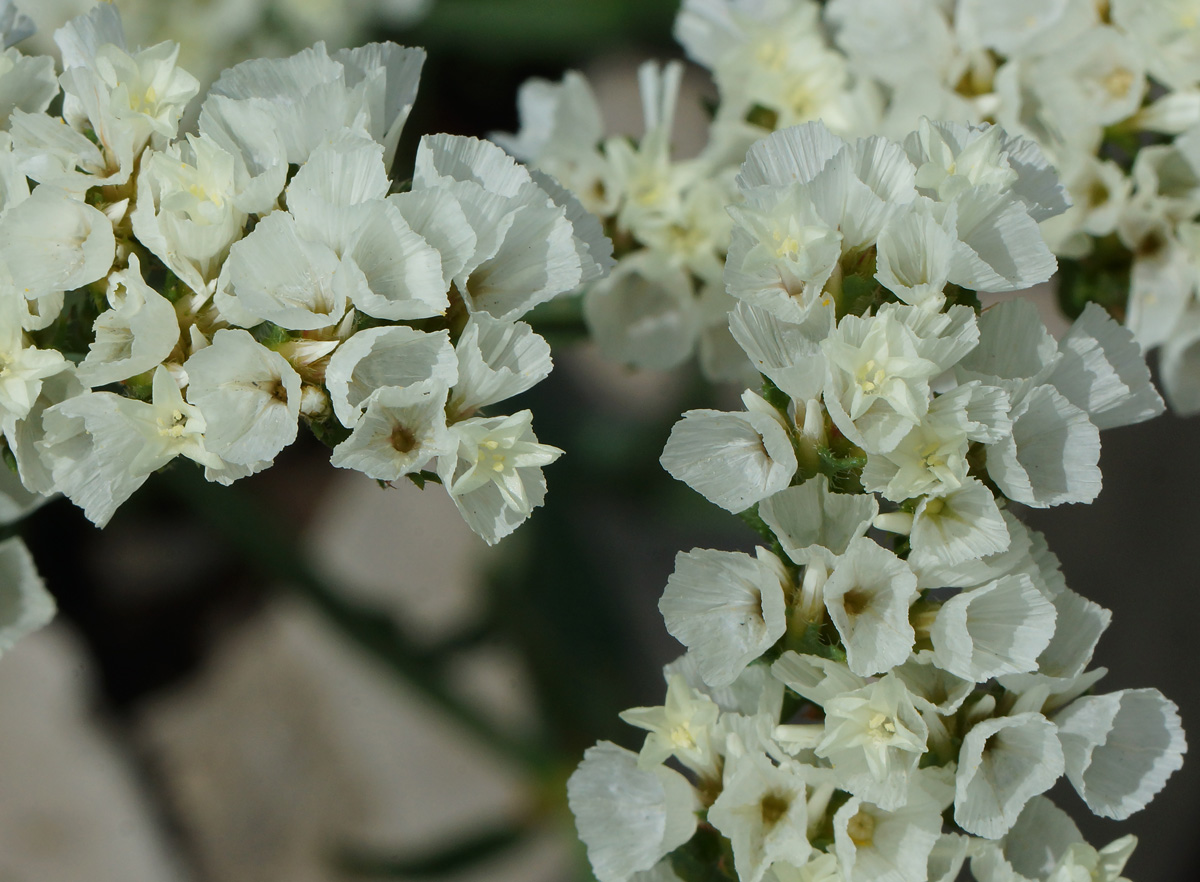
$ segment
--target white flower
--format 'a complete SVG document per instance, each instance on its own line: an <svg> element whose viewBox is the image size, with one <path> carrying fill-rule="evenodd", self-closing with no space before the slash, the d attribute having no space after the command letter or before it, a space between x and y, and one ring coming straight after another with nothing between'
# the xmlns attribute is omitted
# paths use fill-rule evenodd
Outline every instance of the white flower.
<svg viewBox="0 0 1200 882"><path fill-rule="evenodd" d="M1083 842L1072 844L1057 866L1046 878L1046 882L1130 882L1121 874L1136 845L1138 839L1131 835L1126 835L1099 850Z"/></svg>
<svg viewBox="0 0 1200 882"><path fill-rule="evenodd" d="M699 807L697 796L688 781L677 772L663 766L647 769L638 766L637 755L608 742L602 742L586 751L582 762L568 781L568 799L581 839L585 843L592 868L600 882L623 882L636 872L651 869L660 859L693 837L697 821L694 813Z"/></svg>
<svg viewBox="0 0 1200 882"><path fill-rule="evenodd" d="M700 307L692 280L683 268L671 265L655 251L645 250L623 259L611 275L588 288L583 299L584 315L590 334L605 355L616 361L651 370L666 370L683 362L693 351L700 328Z"/></svg>
<svg viewBox="0 0 1200 882"><path fill-rule="evenodd" d="M747 413L727 413L710 410L688 410L672 429L660 460L665 470L718 506L736 513L787 487L796 471L797 461L790 439L780 417L769 404L748 390L743 396Z"/></svg>
<svg viewBox="0 0 1200 882"><path fill-rule="evenodd" d="M1068 502L1092 502L1101 490L1101 477L1098 465L1100 446L1098 430L1083 411L1068 401L1050 385L1039 385L1015 404L1012 412L1013 428L1011 436L987 447L987 472L1007 497L1034 507L1043 508Z"/></svg>
<svg viewBox="0 0 1200 882"><path fill-rule="evenodd" d="M929 382L938 371L938 365L922 355L920 341L896 310L881 309L877 316L862 318L850 314L840 321L834 334L821 343L829 364L824 397L831 418L841 431L870 452L886 452L894 448L914 425L920 422L928 408L930 395Z"/></svg>
<svg viewBox="0 0 1200 882"><path fill-rule="evenodd" d="M824 603L846 649L847 664L853 672L861 676L869 676L885 672L907 660L915 638L908 614L909 605L917 597L917 579L903 561L870 539L863 537L852 541L843 556L839 558L823 588Z"/></svg>
<svg viewBox="0 0 1200 882"><path fill-rule="evenodd" d="M14 537L0 542L0 655L12 648L16 641L47 624L54 617L56 606L53 597L48 593L38 573L31 555L21 539Z"/></svg>
<svg viewBox="0 0 1200 882"><path fill-rule="evenodd" d="M1048 380L1067 400L1087 413L1091 422L1100 430L1143 421L1163 413L1164 405L1151 383L1150 374L1140 347L1131 332L1114 321L1103 308L1094 303L1088 303L1083 312L1058 344L1062 356Z"/></svg>
<svg viewBox="0 0 1200 882"><path fill-rule="evenodd" d="M468 525L490 545L512 532L543 502L546 486L541 468L555 461L564 452L558 448L538 443L531 427L532 412L525 410L507 417L473 418L454 423L450 428L451 439L458 445L439 459L438 474Z"/></svg>
<svg viewBox="0 0 1200 882"><path fill-rule="evenodd" d="M217 471L224 467L220 459L204 448L203 435L206 425L200 409L185 402L174 379L165 367L159 365L154 374L151 404L100 391L76 396L48 409L44 415L45 438L37 444L50 468L56 488L83 509L86 516L98 526L104 526L118 507L155 471L180 454Z"/></svg>
<svg viewBox="0 0 1200 882"><path fill-rule="evenodd" d="M877 681L825 701L825 734L814 752L830 761L839 785L861 799L869 801L886 810L894 810L905 805L909 795L909 783L925 750L928 727L914 706L911 696L901 680L890 673Z"/></svg>
<svg viewBox="0 0 1200 882"><path fill-rule="evenodd" d="M790 763L776 767L763 753L753 752L728 757L723 790L709 810L708 819L732 844L736 872L741 882L760 882L768 868L778 860L800 867L807 861L812 849L806 834L807 821L806 782L802 766Z"/></svg>
<svg viewBox="0 0 1200 882"><path fill-rule="evenodd" d="M913 513L913 520L909 536L912 550L909 557L910 565L917 572L927 568L949 567L1003 552L1010 544L1010 534L992 492L979 481L968 477L959 488L940 496L928 496L921 499Z"/></svg>
<svg viewBox="0 0 1200 882"><path fill-rule="evenodd" d="M929 770L915 773L899 809L887 811L856 796L847 801L835 814L833 820L834 846L846 882L926 882L930 854L940 839L942 826L941 812L949 800L943 793L945 787Z"/></svg>
<svg viewBox="0 0 1200 882"><path fill-rule="evenodd" d="M728 315L729 331L759 372L771 379L780 390L796 401L806 401L820 396L825 370L825 358L818 344L834 329L833 309L814 309L804 323L798 324L779 318L769 310L758 308L740 301Z"/></svg>
<svg viewBox="0 0 1200 882"><path fill-rule="evenodd" d="M243 330L222 329L216 332L210 345L192 355L183 366L189 377L188 400L202 409L206 416L205 447L229 463L246 466L272 461L281 450L296 439L301 398L300 376L279 353L266 349Z"/></svg>
<svg viewBox="0 0 1200 882"><path fill-rule="evenodd" d="M104 385L126 379L151 370L168 358L179 340L179 322L174 308L169 301L143 281L137 256L131 253L127 269L110 275L108 296L109 308L100 314L93 324L94 339L85 358L78 367L77 374L81 382L91 387Z"/></svg>
<svg viewBox="0 0 1200 882"><path fill-rule="evenodd" d="M404 389L417 386L448 390L458 379L458 361L446 331L427 333L402 325L389 325L360 331L341 344L330 358L324 375L332 406L340 422L349 429L355 427L372 394L381 388Z"/></svg>
<svg viewBox="0 0 1200 882"><path fill-rule="evenodd" d="M1063 754L1054 724L1038 713L1023 713L1007 717L998 717L979 722L966 734L959 754L954 805L954 820L967 831L986 838L997 839L1011 828L1028 800L1049 789L1064 771Z"/></svg>
<svg viewBox="0 0 1200 882"><path fill-rule="evenodd" d="M1053 606L1024 574L1008 576L959 594L947 601L938 612L930 633L934 648L934 662L940 667L963 678L981 682L1002 674L1036 671L1038 657L1049 644L1054 631L1056 614Z"/></svg>
<svg viewBox="0 0 1200 882"><path fill-rule="evenodd" d="M731 684L748 664L760 656L782 636L786 628L784 594L787 575L778 559L760 547L755 558L743 553L698 549L676 555L675 569L668 581L659 605L669 633L686 646L695 659L705 683L716 688Z"/></svg>
<svg viewBox="0 0 1200 882"><path fill-rule="evenodd" d="M871 494L843 494L830 492L827 478L819 475L795 487L789 487L760 502L759 514L775 535L790 559L797 564L808 564L813 561L819 561L831 568L838 557L845 553L852 543L866 533L878 512L878 504Z"/></svg>
<svg viewBox="0 0 1200 882"><path fill-rule="evenodd" d="M1176 706L1155 689L1136 689L1079 698L1054 716L1065 755L1067 777L1092 811L1101 816L1121 820L1144 807L1162 788L1170 775L1181 767L1186 744Z"/></svg>
<svg viewBox="0 0 1200 882"><path fill-rule="evenodd" d="M331 458L333 466L358 470L377 480L391 481L424 468L430 460L454 450L456 440L447 431L444 408L448 390L447 386L428 383L417 383L410 387L384 386L375 390L364 400L365 410L358 419L350 436L334 448Z"/></svg>
<svg viewBox="0 0 1200 882"><path fill-rule="evenodd" d="M469 318L455 346L458 363L458 378L452 390L448 407L450 412L464 415L478 408L501 401L527 390L548 376L552 368L550 345L524 322L501 322L484 313L477 313Z"/></svg>
<svg viewBox="0 0 1200 882"><path fill-rule="evenodd" d="M1173 90L1187 89L1200 80L1200 40L1197 36L1196 25L1200 12L1195 0L1168 0L1147 4L1134 0L1112 0L1111 11L1113 22L1137 42L1150 75Z"/></svg>
<svg viewBox="0 0 1200 882"><path fill-rule="evenodd" d="M0 221L0 261L7 267L16 288L29 300L47 292L69 290L87 285L104 277L112 266L115 248L112 223L97 209L54 187L43 185L36 188L29 197L5 211Z"/></svg>
<svg viewBox="0 0 1200 882"><path fill-rule="evenodd" d="M44 350L28 345L21 321L25 307L19 293L3 285L0 289L0 431L6 431L15 421L24 419L33 407L41 392L43 380L67 369L69 365L60 353L52 349Z"/></svg>
<svg viewBox="0 0 1200 882"><path fill-rule="evenodd" d="M621 719L629 724L648 731L639 758L639 765L646 767L658 766L673 755L686 766L702 776L713 777L719 768L712 742L712 734L720 712L718 706L706 695L692 688L680 673L667 676L668 687L664 705L660 707L646 707L629 709L620 714Z"/></svg>
<svg viewBox="0 0 1200 882"><path fill-rule="evenodd" d="M196 293L206 293L208 283L215 279L232 243L240 237L248 214L240 204L234 156L222 148L210 137L189 135L186 142L174 142L163 152L151 152L142 158L137 182L138 197L130 218L136 237Z"/></svg>

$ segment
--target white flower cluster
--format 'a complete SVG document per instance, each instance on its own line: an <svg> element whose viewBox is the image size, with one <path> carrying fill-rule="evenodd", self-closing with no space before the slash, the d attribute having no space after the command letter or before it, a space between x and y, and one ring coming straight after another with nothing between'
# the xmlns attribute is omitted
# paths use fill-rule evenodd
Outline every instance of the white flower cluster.
<svg viewBox="0 0 1200 882"><path fill-rule="evenodd" d="M1135 842L1129 836L1096 851L1044 793L1064 774L1093 813L1120 820L1146 805L1181 764L1185 743L1176 707L1153 688L1091 694L1104 669L1086 670L1112 614L1068 588L1044 539L1011 514L1008 501L1039 507L1092 500L1100 490L1099 429L1145 420L1163 410L1136 341L1099 307L1091 307L1057 343L1027 301L1010 300L979 313L973 292L1025 287L1055 269L1037 222L1066 208L1060 186L1036 146L997 128L925 123L901 145L876 137L846 143L817 122L782 130L751 148L737 181L742 193L725 272L729 292L740 301L730 317L731 332L763 376L764 395L745 391L745 412L689 411L675 426L661 459L665 468L708 500L753 522L767 543L753 554L701 549L679 554L659 606L668 629L688 650L667 668L664 706L626 710L623 720L649 732L639 755L606 742L590 749L569 783L570 804L600 882L726 878L749 882L953 882L966 864L979 882L1116 882Z"/></svg>
<svg viewBox="0 0 1200 882"><path fill-rule="evenodd" d="M992 122L1035 141L1054 165L1069 194L1070 209L1039 219L1052 253L1080 262L1070 279L1072 309L1092 298L1121 313L1144 349L1162 346L1163 381L1172 407L1185 414L1200 410L1200 5L1190 0L843 0L684 0L674 31L689 58L711 71L719 96L706 147L695 161L671 163L665 138L678 74L656 77L651 66L642 71L648 133L636 149L623 139L603 140L603 127L585 79L570 73L559 85L533 80L521 91L522 133L500 141L517 155L563 176L570 189L607 220L617 245L621 269L587 295L587 317L593 335L610 356L642 367L679 364L700 342L701 366L712 379L737 377L740 360L722 331L721 311L729 307L710 268L729 246L724 206L737 200L728 185L746 146L771 131L818 118L839 135L904 137L924 117L970 124ZM629 174L631 156L658 172L644 181Z"/></svg>
<svg viewBox="0 0 1200 882"><path fill-rule="evenodd" d="M589 332L607 356L637 367L661 370L677 366L699 349L702 368L713 380L748 377L746 362L728 335L726 315L734 303L723 290L722 267L732 225L725 208L735 197L734 175L749 142L725 143L712 139L700 155L683 161L672 158L671 137L684 67L678 61L661 66L649 61L638 69L645 128L641 141L605 136L605 125L590 85L580 73L570 72L557 84L538 79L524 83L517 98L523 129L516 135L495 134L491 136L517 158L556 177L594 214L602 219L613 242L618 265L606 279L585 289L583 308Z"/></svg>
<svg viewBox="0 0 1200 882"><path fill-rule="evenodd" d="M176 44L127 50L117 9L104 2L55 33L65 68L56 76L52 60L6 50L0 85L0 435L26 489L39 494L64 493L100 526L153 472L181 455L203 466L207 479L226 484L266 468L296 437L301 419L333 447L332 463L386 482L419 473L438 478L475 532L492 544L518 527L545 496L542 468L562 452L535 439L529 412L490 416L481 411L533 386L551 371L550 347L519 318L533 307L603 274L612 248L598 225L556 182L520 167L494 144L441 134L422 139L410 185L388 179L401 129L415 97L424 51L384 43L329 54L322 44L285 59L247 61L224 72L200 105L198 133L179 135L178 118L199 87L176 63ZM62 117L45 112L61 91ZM22 23L6 0L10 31Z"/></svg>

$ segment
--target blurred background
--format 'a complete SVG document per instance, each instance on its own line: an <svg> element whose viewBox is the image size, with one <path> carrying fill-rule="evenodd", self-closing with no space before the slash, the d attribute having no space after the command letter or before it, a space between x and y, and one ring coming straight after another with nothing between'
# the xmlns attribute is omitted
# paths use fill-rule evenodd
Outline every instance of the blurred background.
<svg viewBox="0 0 1200 882"><path fill-rule="evenodd" d="M661 666L683 650L666 633L656 605L678 550L753 548L751 531L667 476L656 462L671 426L688 407L734 407L737 390L708 387L692 368L671 373L633 372L604 361L571 322L541 327L555 348L556 371L513 406L533 409L539 439L568 451L548 472L548 504L494 550L470 533L440 489L388 488L328 465L328 451L305 433L269 470L227 489L206 484L187 466L158 474L100 533L66 502L48 504L30 520L25 535L62 612L55 624L24 641L0 662L0 882L323 882L342 879L583 880L590 876L565 803L564 783L585 748L605 738L636 750L642 736L616 719L621 709L662 702ZM611 132L641 133L634 69L644 59L680 56L670 34L677 0L118 0L133 45L180 39L182 65L208 82L226 65L257 55L283 55L323 38L334 48L382 38L426 47L430 54L400 155L399 178L422 133L516 131L516 90L529 75L556 79L573 67L593 78ZM1104 492L1095 504L1027 514L1062 560L1069 585L1115 612L1095 662L1112 670L1102 689L1156 686L1180 705L1186 730L1200 734L1200 692L1191 667L1199 614L1200 422L1167 417L1104 435ZM1167 882L1200 878L1200 764L1192 759L1147 810L1120 824L1093 818L1069 789L1053 794L1097 845L1132 831L1141 839L1127 876ZM687 155L702 144L708 91L702 71L692 70L680 110L677 149ZM92 4L78 0L24 3L42 30L32 51L52 51L52 29Z"/></svg>

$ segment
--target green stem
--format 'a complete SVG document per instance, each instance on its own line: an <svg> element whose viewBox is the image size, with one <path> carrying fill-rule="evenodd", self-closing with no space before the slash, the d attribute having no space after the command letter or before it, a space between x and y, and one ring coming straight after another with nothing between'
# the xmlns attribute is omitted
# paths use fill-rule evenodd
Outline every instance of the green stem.
<svg viewBox="0 0 1200 882"><path fill-rule="evenodd" d="M549 777L555 767L552 756L540 745L505 734L446 688L441 671L429 664L429 654L411 645L403 633L388 616L354 601L329 586L310 566L301 547L249 494L237 487L223 487L202 480L195 470L177 466L162 473L165 485L194 512L241 554L265 579L279 580L308 601L360 649L388 667L490 749L539 778Z"/></svg>

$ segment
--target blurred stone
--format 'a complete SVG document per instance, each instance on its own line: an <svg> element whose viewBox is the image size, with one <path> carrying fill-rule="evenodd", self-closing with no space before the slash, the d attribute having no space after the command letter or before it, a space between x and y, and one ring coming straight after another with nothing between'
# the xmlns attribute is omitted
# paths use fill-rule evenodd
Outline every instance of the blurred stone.
<svg viewBox="0 0 1200 882"><path fill-rule="evenodd" d="M217 651L208 670L197 682L151 705L143 717L147 741L160 766L206 878L221 882L321 882L337 878L329 857L338 846L357 845L399 854L416 853L520 814L531 807L525 782L389 673L373 665L297 601L280 600ZM546 838L458 879L510 878L530 882L562 875L567 842Z"/></svg>
<svg viewBox="0 0 1200 882"><path fill-rule="evenodd" d="M88 662L65 625L54 625L25 639L4 656L0 669L0 807L0 880L6 882L176 882L187 878L174 860L144 796L138 788L130 766L89 711L92 695Z"/></svg>

